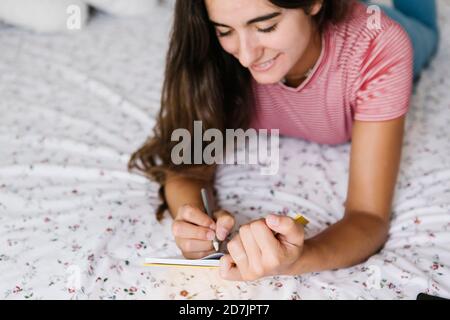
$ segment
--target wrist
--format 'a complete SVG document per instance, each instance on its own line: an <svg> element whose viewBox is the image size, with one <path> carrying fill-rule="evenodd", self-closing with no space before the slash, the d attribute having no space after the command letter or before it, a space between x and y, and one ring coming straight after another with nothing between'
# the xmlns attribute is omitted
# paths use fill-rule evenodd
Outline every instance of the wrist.
<svg viewBox="0 0 450 320"><path fill-rule="evenodd" d="M301 255L300 256L290 269L289 274L294 276L317 271L318 267L318 261L320 261L318 257L317 248L312 244L307 241L305 241L303 246Z"/></svg>

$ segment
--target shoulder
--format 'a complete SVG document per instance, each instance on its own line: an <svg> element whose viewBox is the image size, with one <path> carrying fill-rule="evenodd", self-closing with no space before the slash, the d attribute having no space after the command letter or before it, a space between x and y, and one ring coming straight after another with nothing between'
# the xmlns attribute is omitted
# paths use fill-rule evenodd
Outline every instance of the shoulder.
<svg viewBox="0 0 450 320"><path fill-rule="evenodd" d="M375 46L383 46L396 45L399 41L403 43L409 41L409 38L402 26L390 18L377 6L368 6L356 0L351 8L347 18L339 24L329 26L330 30L334 37L340 51L341 56L348 56L354 59L362 58L372 51ZM408 46L406 49L409 50Z"/></svg>

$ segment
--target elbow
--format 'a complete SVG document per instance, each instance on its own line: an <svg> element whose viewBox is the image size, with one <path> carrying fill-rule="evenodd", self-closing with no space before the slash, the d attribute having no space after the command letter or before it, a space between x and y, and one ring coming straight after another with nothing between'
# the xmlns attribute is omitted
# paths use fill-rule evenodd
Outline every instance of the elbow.
<svg viewBox="0 0 450 320"><path fill-rule="evenodd" d="M349 219L354 227L358 229L360 234L373 249L373 253L377 253L382 249L389 238L390 224L390 218L383 218L381 215L372 213L358 212L352 211L354 212L347 212L344 219Z"/></svg>

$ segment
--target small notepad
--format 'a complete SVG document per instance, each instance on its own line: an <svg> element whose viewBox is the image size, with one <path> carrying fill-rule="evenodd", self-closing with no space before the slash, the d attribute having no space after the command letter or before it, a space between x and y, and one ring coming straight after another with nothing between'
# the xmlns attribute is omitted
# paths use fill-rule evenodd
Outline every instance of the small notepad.
<svg viewBox="0 0 450 320"><path fill-rule="evenodd" d="M177 257L167 258L146 258L144 266L173 267L193 267L214 268L218 268L220 263L220 258L226 254L221 252L217 252L200 259L189 260L181 256Z"/></svg>

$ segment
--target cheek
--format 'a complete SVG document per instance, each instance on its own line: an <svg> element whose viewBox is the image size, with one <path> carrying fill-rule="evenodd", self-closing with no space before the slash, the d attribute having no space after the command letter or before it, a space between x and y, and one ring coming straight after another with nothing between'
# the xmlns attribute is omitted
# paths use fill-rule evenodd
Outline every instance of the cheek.
<svg viewBox="0 0 450 320"><path fill-rule="evenodd" d="M295 45L291 46L289 51L293 54L296 55L302 55L305 51L308 45L308 39L306 39L303 37L300 37L292 39L291 43L294 43Z"/></svg>
<svg viewBox="0 0 450 320"><path fill-rule="evenodd" d="M297 60L302 56L306 49L308 45L309 40L308 36L303 33L299 32L291 32L284 35L285 36L280 36L277 40L272 43L272 48L277 49L284 52L288 56L290 60Z"/></svg>
<svg viewBox="0 0 450 320"><path fill-rule="evenodd" d="M273 39L278 43L276 44L280 49L282 48L287 51L296 53L303 52L307 46L309 42L311 34L311 27L307 19L299 15L295 15L289 19L283 27L283 30L280 29L277 39Z"/></svg>
<svg viewBox="0 0 450 320"><path fill-rule="evenodd" d="M290 27L288 32L285 32L282 38L283 43L290 47L295 47L302 46L306 41L307 43L308 34L307 30L296 24Z"/></svg>

